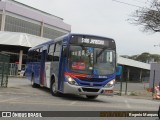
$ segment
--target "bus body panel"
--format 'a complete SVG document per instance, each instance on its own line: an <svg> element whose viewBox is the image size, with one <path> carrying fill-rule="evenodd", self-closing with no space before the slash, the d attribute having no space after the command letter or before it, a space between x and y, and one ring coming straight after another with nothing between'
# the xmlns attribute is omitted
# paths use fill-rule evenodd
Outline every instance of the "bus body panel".
<svg viewBox="0 0 160 120"><path fill-rule="evenodd" d="M40 68L41 64L38 62L36 63L34 63L33 66L33 70L34 80L36 84L40 84L40 72L41 66Z"/></svg>
<svg viewBox="0 0 160 120"><path fill-rule="evenodd" d="M71 94L86 95L105 95L112 96L113 94L113 86L112 88L108 88L100 87L102 88L90 87L76 86L75 86L68 84L70 83L64 82L64 93L67 94ZM105 93L108 92L109 91L109 93Z"/></svg>
<svg viewBox="0 0 160 120"><path fill-rule="evenodd" d="M44 85L45 81L44 78L45 80L45 62L47 51L48 50L43 50L41 54L40 65L40 67L39 78L40 76L39 80L41 85Z"/></svg>
<svg viewBox="0 0 160 120"><path fill-rule="evenodd" d="M46 62L45 65L45 69L44 73L45 71L45 75L44 78L45 76L44 81L44 86L48 88L50 88L50 84L51 72L51 62Z"/></svg>
<svg viewBox="0 0 160 120"><path fill-rule="evenodd" d="M55 61L53 62L52 63L51 72L51 76L54 76L55 81L58 86L58 75L59 65L59 61ZM58 91L58 88L57 89Z"/></svg>
<svg viewBox="0 0 160 120"><path fill-rule="evenodd" d="M26 72L25 73L26 77L30 80L32 79L32 76L34 76L34 81L36 84L40 84L40 74L39 76L40 70L40 63L38 62L32 62L28 64L27 64L26 68Z"/></svg>
<svg viewBox="0 0 160 120"><path fill-rule="evenodd" d="M55 62L46 62L45 64L44 79L44 86L48 88L50 88L51 82L51 78L54 77L54 79L58 85L58 76L59 62L57 61Z"/></svg>

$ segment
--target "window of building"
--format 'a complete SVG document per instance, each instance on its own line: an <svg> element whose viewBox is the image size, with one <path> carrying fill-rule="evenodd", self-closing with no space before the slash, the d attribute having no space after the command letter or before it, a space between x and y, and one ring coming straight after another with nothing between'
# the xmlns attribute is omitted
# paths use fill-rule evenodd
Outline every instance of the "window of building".
<svg viewBox="0 0 160 120"><path fill-rule="evenodd" d="M41 30L41 26L37 24L33 23L23 20L13 17L7 15L6 18L5 25L5 29L3 30L7 31L16 32L20 32L27 33L35 35L40 36Z"/></svg>
<svg viewBox="0 0 160 120"><path fill-rule="evenodd" d="M43 32L43 37L54 39L61 36L65 34L65 33L59 31L46 27L44 27Z"/></svg>

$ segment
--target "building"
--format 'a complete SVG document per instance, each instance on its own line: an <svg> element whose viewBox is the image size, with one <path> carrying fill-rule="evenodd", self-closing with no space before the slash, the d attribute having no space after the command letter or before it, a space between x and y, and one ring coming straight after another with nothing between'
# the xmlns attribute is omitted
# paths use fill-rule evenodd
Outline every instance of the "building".
<svg viewBox="0 0 160 120"><path fill-rule="evenodd" d="M0 0L0 31L1 29L0 36L0 52L6 53L10 55L11 57L11 62L14 63L19 63L19 68L17 69L21 70L21 64L24 63L25 65L25 59L28 49L34 45L35 45L45 42L51 39L53 39L68 33L71 31L71 26L63 21L63 19L61 18L45 12L34 8L23 4L13 0ZM37 40L35 44L35 41L32 45L24 44L19 44L19 41L24 41L26 40L31 42L29 43L33 43L31 40Z"/></svg>
<svg viewBox="0 0 160 120"><path fill-rule="evenodd" d="M13 0L1 0L0 3L0 25L1 31L19 32L31 34L47 38L53 39L63 35L71 31L71 26L68 24L64 23L62 18L55 16L37 9L31 7L15 1Z"/></svg>
<svg viewBox="0 0 160 120"><path fill-rule="evenodd" d="M127 80L129 82L145 82L143 81L147 82L149 81L150 71L151 66L150 64L141 62L126 58L122 57L119 56L118 59L117 63L121 66L122 66L122 80L125 81Z"/></svg>
<svg viewBox="0 0 160 120"><path fill-rule="evenodd" d="M151 63L150 77L149 86L149 88L154 88L154 87L159 85L160 87L160 63Z"/></svg>

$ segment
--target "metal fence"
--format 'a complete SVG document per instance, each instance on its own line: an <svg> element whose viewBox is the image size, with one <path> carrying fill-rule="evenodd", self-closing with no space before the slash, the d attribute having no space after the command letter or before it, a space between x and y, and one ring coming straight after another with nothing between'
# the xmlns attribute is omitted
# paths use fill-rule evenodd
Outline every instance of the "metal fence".
<svg viewBox="0 0 160 120"><path fill-rule="evenodd" d="M18 65L14 63L10 63L9 72L9 76L17 76L18 74Z"/></svg>
<svg viewBox="0 0 160 120"><path fill-rule="evenodd" d="M0 87L7 87L8 83L8 79L9 67L9 63L10 57L9 56L4 54L0 54Z"/></svg>
<svg viewBox="0 0 160 120"><path fill-rule="evenodd" d="M19 75L18 72L18 64L14 63L10 63L9 66L9 76L18 76ZM25 70L25 64L22 64L21 68L24 70Z"/></svg>

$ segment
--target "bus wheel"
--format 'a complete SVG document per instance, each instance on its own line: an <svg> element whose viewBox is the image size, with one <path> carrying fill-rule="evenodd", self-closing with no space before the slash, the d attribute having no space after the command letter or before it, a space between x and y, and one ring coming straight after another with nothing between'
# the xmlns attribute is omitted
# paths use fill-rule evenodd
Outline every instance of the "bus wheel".
<svg viewBox="0 0 160 120"><path fill-rule="evenodd" d="M33 88L36 88L37 86L34 82L34 74L31 79L31 84Z"/></svg>
<svg viewBox="0 0 160 120"><path fill-rule="evenodd" d="M51 94L54 96L58 95L57 89L55 88L57 88L56 85L55 81L52 80L51 83L51 88L50 86Z"/></svg>
<svg viewBox="0 0 160 120"><path fill-rule="evenodd" d="M97 95L87 95L85 96L89 99L95 99L99 96Z"/></svg>

